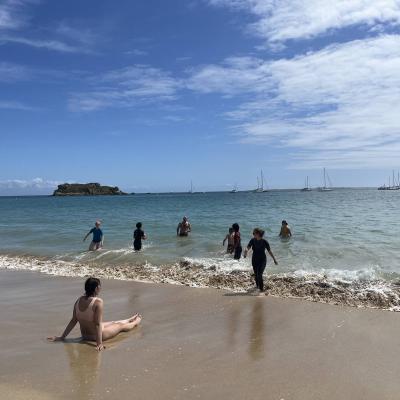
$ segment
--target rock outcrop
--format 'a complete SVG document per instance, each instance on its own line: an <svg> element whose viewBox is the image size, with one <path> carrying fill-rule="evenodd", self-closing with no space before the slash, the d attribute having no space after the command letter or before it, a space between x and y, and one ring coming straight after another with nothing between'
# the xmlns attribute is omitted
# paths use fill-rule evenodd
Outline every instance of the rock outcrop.
<svg viewBox="0 0 400 400"><path fill-rule="evenodd" d="M89 183L85 184L73 183L74 184L65 183L57 186L59 187L54 191L53 196L84 196L107 195L122 195L126 194L117 187L103 186L98 183Z"/></svg>

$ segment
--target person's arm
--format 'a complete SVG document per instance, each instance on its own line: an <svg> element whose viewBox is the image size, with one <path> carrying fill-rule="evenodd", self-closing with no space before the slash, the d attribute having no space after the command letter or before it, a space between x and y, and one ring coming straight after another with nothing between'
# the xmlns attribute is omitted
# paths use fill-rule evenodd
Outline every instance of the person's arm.
<svg viewBox="0 0 400 400"><path fill-rule="evenodd" d="M243 257L246 258L249 250L251 249L252 245L252 240L249 241L251 242L249 242L247 247L246 248L244 252Z"/></svg>
<svg viewBox="0 0 400 400"><path fill-rule="evenodd" d="M277 265L278 265L278 263L275 257L270 249L269 248L268 252L271 257L274 261L274 264Z"/></svg>
<svg viewBox="0 0 400 400"><path fill-rule="evenodd" d="M88 236L92 233L92 230L90 230L86 235L83 240L84 242L86 240Z"/></svg>
<svg viewBox="0 0 400 400"><path fill-rule="evenodd" d="M61 336L58 336L48 337L48 340L53 341L63 341L69 334L75 326L76 325L78 321L76 317L75 309L75 305L74 304L73 315L70 321Z"/></svg>
<svg viewBox="0 0 400 400"><path fill-rule="evenodd" d="M288 234L290 238L292 235L291 229L288 227Z"/></svg>
<svg viewBox="0 0 400 400"><path fill-rule="evenodd" d="M103 307L103 301L100 299L98 299L95 304L94 316L94 320L96 331L96 351L100 351L106 348L102 345L102 329Z"/></svg>
<svg viewBox="0 0 400 400"><path fill-rule="evenodd" d="M179 237L179 232L181 227L181 223L179 223L177 227L177 234Z"/></svg>
<svg viewBox="0 0 400 400"><path fill-rule="evenodd" d="M282 229L281 227L280 232L278 236L281 237L282 237Z"/></svg>
<svg viewBox="0 0 400 400"><path fill-rule="evenodd" d="M191 232L191 225L192 224L188 223L188 232Z"/></svg>
<svg viewBox="0 0 400 400"><path fill-rule="evenodd" d="M224 239L223 242L223 246L225 246L226 239L227 240L229 240L229 234L227 234Z"/></svg>
<svg viewBox="0 0 400 400"><path fill-rule="evenodd" d="M146 240L147 239L147 235L143 232L142 237L143 240Z"/></svg>

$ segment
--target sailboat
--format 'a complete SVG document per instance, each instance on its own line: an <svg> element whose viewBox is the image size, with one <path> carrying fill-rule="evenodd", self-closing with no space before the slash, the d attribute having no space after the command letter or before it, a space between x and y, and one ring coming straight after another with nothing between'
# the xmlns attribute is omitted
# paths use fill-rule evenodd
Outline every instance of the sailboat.
<svg viewBox="0 0 400 400"><path fill-rule="evenodd" d="M331 185L330 181L329 176L326 172L326 171L325 167L323 170L324 176L324 186L317 189L322 192L332 191ZM326 183L327 177L329 182L329 188Z"/></svg>
<svg viewBox="0 0 400 400"><path fill-rule="evenodd" d="M235 184L234 188L229 192L232 193L237 193L238 192L237 188L237 184Z"/></svg>
<svg viewBox="0 0 400 400"><path fill-rule="evenodd" d="M307 175L305 183L305 187L300 190L303 192L307 192L312 191L312 190L309 185L309 178Z"/></svg>
<svg viewBox="0 0 400 400"><path fill-rule="evenodd" d="M255 193L261 193L269 191L266 189L264 189L264 179L263 172L261 169L261 175L260 180L258 176L257 179L257 189L254 190Z"/></svg>
<svg viewBox="0 0 400 400"><path fill-rule="evenodd" d="M192 181L191 179L190 185L190 189L188 193L191 194L193 194L193 186Z"/></svg>

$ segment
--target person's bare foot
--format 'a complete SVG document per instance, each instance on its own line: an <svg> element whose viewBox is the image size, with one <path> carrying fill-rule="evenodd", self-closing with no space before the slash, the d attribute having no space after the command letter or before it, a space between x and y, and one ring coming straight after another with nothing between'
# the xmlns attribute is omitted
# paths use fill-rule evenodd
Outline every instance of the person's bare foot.
<svg viewBox="0 0 400 400"><path fill-rule="evenodd" d="M130 318L127 320L130 322L134 322L139 316L138 312L137 314L135 314Z"/></svg>

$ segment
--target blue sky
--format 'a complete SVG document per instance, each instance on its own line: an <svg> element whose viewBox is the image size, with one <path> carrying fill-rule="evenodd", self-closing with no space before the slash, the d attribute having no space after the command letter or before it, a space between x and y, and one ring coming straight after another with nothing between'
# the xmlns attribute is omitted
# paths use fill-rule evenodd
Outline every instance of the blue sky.
<svg viewBox="0 0 400 400"><path fill-rule="evenodd" d="M301 187L307 174L313 186L321 185L323 167L327 167L336 186L367 186L383 184L393 169L399 169L400 133L400 2L396 0L338 0L334 2L317 0L191 0L84 1L54 2L42 0L0 0L0 194L49 193L57 183L94 181L118 186L127 191L164 191L187 190L192 179L196 190L226 190L237 184L240 190L256 186L256 177L262 167L269 188Z"/></svg>

